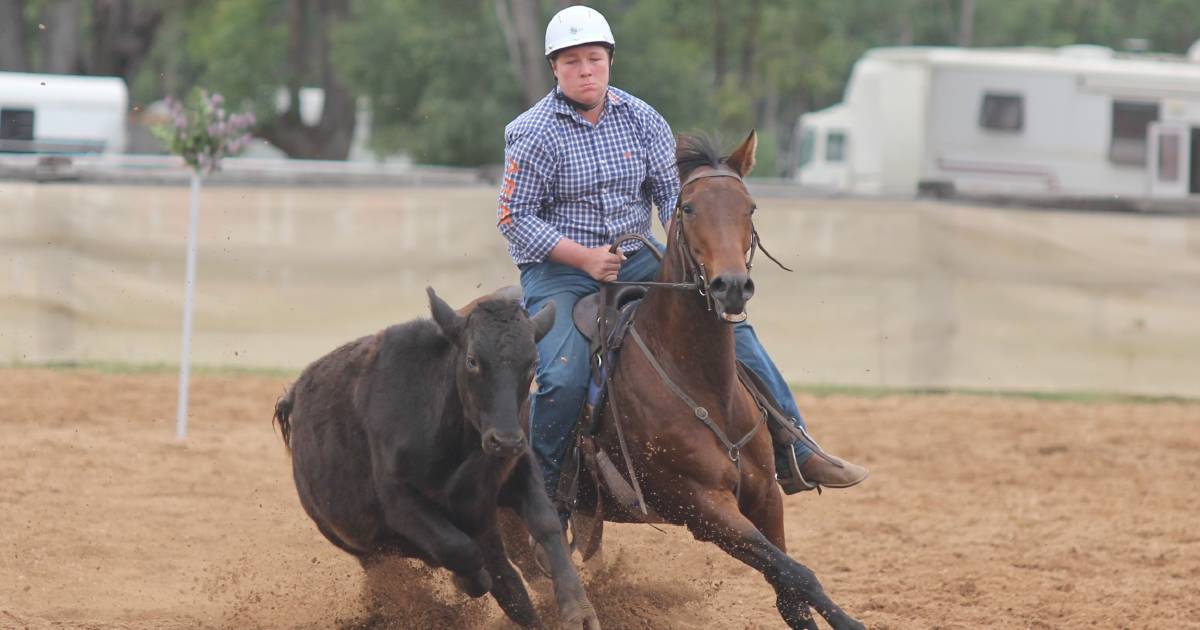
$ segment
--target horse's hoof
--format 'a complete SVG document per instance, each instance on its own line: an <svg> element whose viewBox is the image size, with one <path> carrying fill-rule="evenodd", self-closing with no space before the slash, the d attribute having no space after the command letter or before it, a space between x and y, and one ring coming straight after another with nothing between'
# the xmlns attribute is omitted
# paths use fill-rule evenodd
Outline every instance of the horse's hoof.
<svg viewBox="0 0 1200 630"><path fill-rule="evenodd" d="M860 622L847 616L841 623L835 624L830 624L837 630L867 630L866 626Z"/></svg>

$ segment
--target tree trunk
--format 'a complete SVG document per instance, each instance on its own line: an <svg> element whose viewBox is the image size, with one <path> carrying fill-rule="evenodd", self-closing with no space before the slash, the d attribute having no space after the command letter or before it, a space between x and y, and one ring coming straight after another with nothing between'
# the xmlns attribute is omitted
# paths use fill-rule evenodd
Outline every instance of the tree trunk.
<svg viewBox="0 0 1200 630"><path fill-rule="evenodd" d="M29 71L29 59L25 43L24 0L0 0L0 70L7 71L25 72Z"/></svg>
<svg viewBox="0 0 1200 630"><path fill-rule="evenodd" d="M158 29L164 18L164 8L156 3L135 2L131 0L93 0L91 7L91 56L86 68L87 74L122 77L130 85L154 42Z"/></svg>
<svg viewBox="0 0 1200 630"><path fill-rule="evenodd" d="M550 88L550 82L544 54L544 32L541 20L540 3L536 0L494 0L495 11L503 32L514 72L519 80L526 105L531 105L546 95Z"/></svg>
<svg viewBox="0 0 1200 630"><path fill-rule="evenodd" d="M958 35L957 42L959 47L971 47L973 38L973 28L975 8L975 0L961 0Z"/></svg>
<svg viewBox="0 0 1200 630"><path fill-rule="evenodd" d="M739 84L743 90L748 90L753 86L755 77L754 66L757 40L761 18L761 0L751 0L749 17L747 21L744 39L742 45L739 75Z"/></svg>
<svg viewBox="0 0 1200 630"><path fill-rule="evenodd" d="M45 27L41 34L42 53L40 71L48 73L63 74L77 74L83 71L81 48L83 39L82 20L82 5L76 0L57 0L43 7L41 20Z"/></svg>
<svg viewBox="0 0 1200 630"><path fill-rule="evenodd" d="M714 32L713 38L714 50L713 66L714 70L714 85L719 87L723 84L727 67L727 25L726 18L721 6L721 0L713 0Z"/></svg>
<svg viewBox="0 0 1200 630"><path fill-rule="evenodd" d="M344 160L348 157L357 118L356 99L337 76L330 52L330 32L337 22L344 20L349 16L349 0L292 0L289 4L289 55L286 82L289 92L289 108L287 112L265 124L258 130L258 134L294 158ZM319 79L324 95L320 119L315 126L306 125L301 117L299 91L306 81L310 59L319 65ZM312 23L312 33L305 28L307 23Z"/></svg>

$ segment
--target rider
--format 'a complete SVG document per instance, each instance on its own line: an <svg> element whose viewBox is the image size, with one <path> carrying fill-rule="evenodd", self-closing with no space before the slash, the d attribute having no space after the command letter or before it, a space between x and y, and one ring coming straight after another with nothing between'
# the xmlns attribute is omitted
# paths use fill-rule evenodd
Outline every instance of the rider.
<svg viewBox="0 0 1200 630"><path fill-rule="evenodd" d="M658 218L666 228L680 190L672 131L662 116L646 103L608 84L615 42L606 18L592 8L573 5L552 17L545 34L545 53L557 82L553 91L514 120L505 128L505 176L498 207L498 225L520 274L526 308L533 313L552 300L556 306L556 322L539 344L538 390L532 401L531 439L550 497L554 497L571 434L585 401L589 371L589 344L573 325L571 312L577 300L597 290L600 282L653 280L658 273L658 260L637 241L626 241L614 255L609 247L618 236L629 233L651 237L651 202L658 206ZM838 468L798 442L794 450L803 480L794 478L777 446L778 483L789 494L816 487L842 488L857 484L867 477L867 469L848 463ZM735 325L736 355L763 379L783 411L800 426L805 426L788 386L747 323Z"/></svg>

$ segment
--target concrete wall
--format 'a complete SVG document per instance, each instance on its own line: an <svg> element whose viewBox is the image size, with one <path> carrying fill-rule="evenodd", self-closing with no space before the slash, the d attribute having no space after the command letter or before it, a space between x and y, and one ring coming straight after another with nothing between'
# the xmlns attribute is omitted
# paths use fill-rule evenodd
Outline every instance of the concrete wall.
<svg viewBox="0 0 1200 630"><path fill-rule="evenodd" d="M1040 390L1087 390L1200 396L1200 218L1014 210L886 200L798 199L778 192L760 196L756 222L768 248L797 272L788 275L762 259L754 271L759 290L750 305L751 319L788 378L797 382L897 386L939 386ZM494 226L496 190L489 187L319 188L209 187L202 194L194 361L208 365L300 367L344 341L428 312L423 289L431 284L454 305L518 279ZM50 185L0 181L0 363L62 361L174 362L178 361L187 201L187 187Z"/></svg>

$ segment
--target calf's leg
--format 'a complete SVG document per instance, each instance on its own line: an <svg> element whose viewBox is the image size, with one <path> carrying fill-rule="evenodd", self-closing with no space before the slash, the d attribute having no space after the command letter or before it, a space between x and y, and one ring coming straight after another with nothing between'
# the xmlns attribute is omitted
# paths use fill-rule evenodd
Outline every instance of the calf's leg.
<svg viewBox="0 0 1200 630"><path fill-rule="evenodd" d="M527 454L517 465L504 489L501 499L518 513L534 539L545 553L549 561L552 581L559 610L568 627L599 630L600 625L594 609L587 597L577 571L572 563L563 535L562 526L556 511L544 491L542 481L534 466L531 454Z"/></svg>
<svg viewBox="0 0 1200 630"><path fill-rule="evenodd" d="M484 566L484 556L477 544L447 519L436 506L420 495L399 484L389 483L380 487L380 496L386 522L389 528L411 546L417 557L431 564L447 568L458 577L456 581L466 594L472 597L480 597L491 589L491 578Z"/></svg>
<svg viewBox="0 0 1200 630"><path fill-rule="evenodd" d="M493 526L477 539L479 546L484 553L485 565L492 579L491 593L507 616L516 623L526 628L544 628L520 577L508 559L498 527Z"/></svg>

